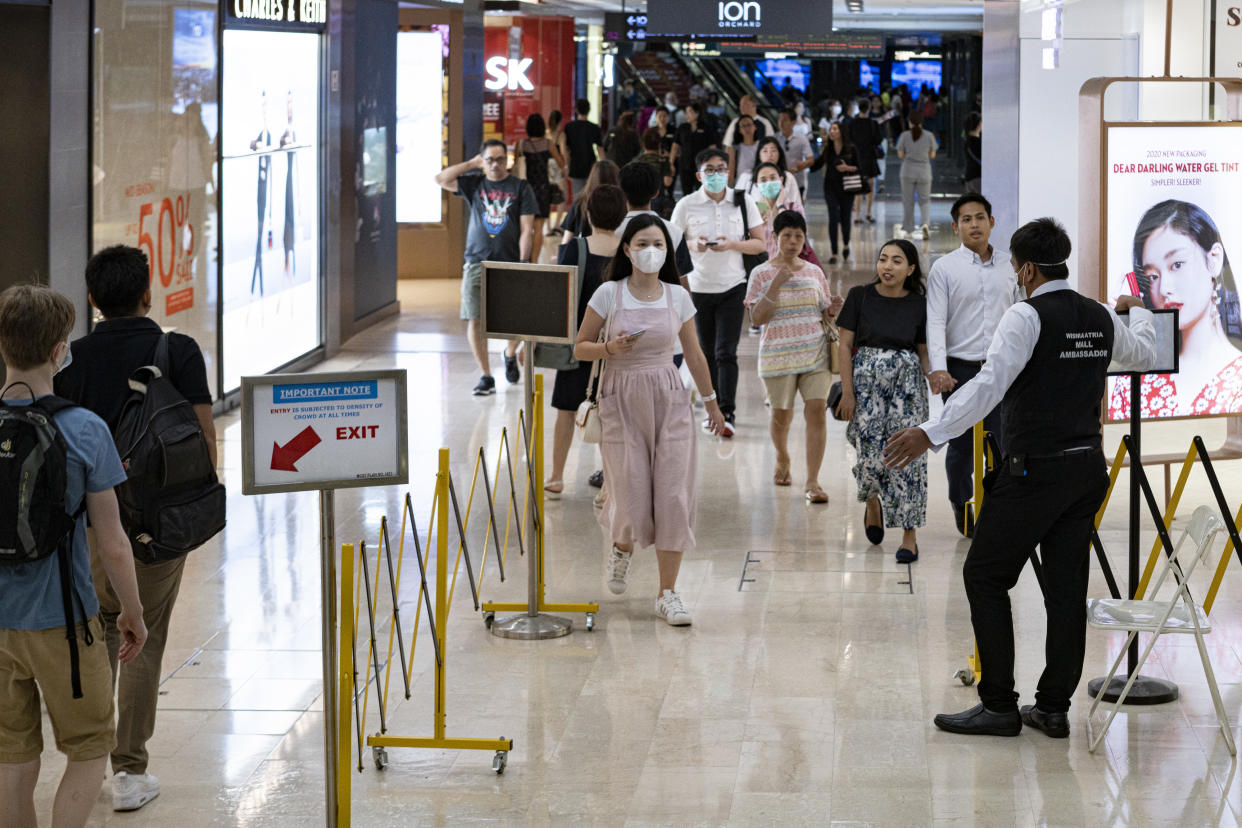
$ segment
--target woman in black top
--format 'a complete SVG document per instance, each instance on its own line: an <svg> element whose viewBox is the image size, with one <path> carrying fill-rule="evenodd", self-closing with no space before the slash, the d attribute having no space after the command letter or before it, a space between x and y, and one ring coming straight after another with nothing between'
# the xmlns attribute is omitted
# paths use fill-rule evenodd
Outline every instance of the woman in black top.
<svg viewBox="0 0 1242 828"><path fill-rule="evenodd" d="M534 192L538 208L533 225L532 262L539 262L542 247L545 223L551 212L551 183L549 173L549 161L554 160L563 168L565 160L560 151L546 136L546 124L541 114L533 113L527 118L526 127L527 137L519 141L514 153L524 159L525 179Z"/></svg>
<svg viewBox="0 0 1242 828"><path fill-rule="evenodd" d="M619 167L610 160L601 159L592 166L582 192L576 196L574 202L561 225L563 231L562 244L566 244L576 236L589 237L592 233L591 227L587 214L586 206L592 191L605 184L619 186Z"/></svg>
<svg viewBox="0 0 1242 828"><path fill-rule="evenodd" d="M579 288L578 325L582 323L590 299L603 282L603 274L617 252L619 238L615 232L625 217L627 210L625 195L619 186L604 184L594 188L586 199L576 201L574 206L583 205L593 231L585 239L587 259ZM559 499L564 489L563 475L575 428L574 420L578 408L587 396L591 362L579 362L576 369L557 371L551 399L552 407L558 411L554 427L552 468L545 489L545 495L550 499ZM579 265L579 245L576 238L561 247L557 264Z"/></svg>
<svg viewBox="0 0 1242 828"><path fill-rule="evenodd" d="M847 438L858 454L854 468L859 500L867 503L863 522L869 542L879 545L884 535L884 527L901 528L904 534L896 556L898 562L907 563L918 560L916 529L925 523L927 479L926 456L899 471L886 467L882 452L889 437L902 429L917 426L928 419L928 377L930 369L926 340L926 306L924 282L916 247L906 240L892 240L882 247L877 264L877 281L850 290L838 319L842 394L836 414L849 421Z"/></svg>
<svg viewBox="0 0 1242 828"><path fill-rule="evenodd" d="M982 119L979 113L973 112L967 116L964 124L965 138L965 168L964 172L965 186L965 193L979 193L981 186L981 155L982 151L981 132Z"/></svg>
<svg viewBox="0 0 1242 828"><path fill-rule="evenodd" d="M694 101L685 106L686 122L678 127L676 132L677 154L677 170L681 183L683 196L695 191L700 185L696 175L697 171L696 160L699 153L706 149L716 146L719 139L715 132L703 116L703 105Z"/></svg>
<svg viewBox="0 0 1242 828"><path fill-rule="evenodd" d="M862 188L846 191L844 185L845 176L859 174L858 156L847 135L838 122L830 123L824 151L810 169L816 171L823 168L824 195L829 215L829 234L832 254L828 263L836 265L838 250L838 231L843 246L842 253L843 260L848 260L850 256L851 229L850 222L854 197Z"/></svg>
<svg viewBox="0 0 1242 828"><path fill-rule="evenodd" d="M609 159L613 161L619 167L623 167L641 153L641 146L639 136L636 130L636 114L631 110L627 110L619 116L616 126L609 133L605 140L605 150Z"/></svg>

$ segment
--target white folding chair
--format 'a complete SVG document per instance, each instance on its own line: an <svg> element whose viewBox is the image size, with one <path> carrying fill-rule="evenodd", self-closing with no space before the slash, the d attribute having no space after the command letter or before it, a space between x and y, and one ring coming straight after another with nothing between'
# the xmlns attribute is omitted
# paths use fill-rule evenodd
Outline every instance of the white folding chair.
<svg viewBox="0 0 1242 828"><path fill-rule="evenodd" d="M1091 627L1115 632L1123 630L1129 633L1102 686L1106 688L1110 685L1136 635L1141 632L1151 634L1135 668L1111 709L1101 729L1094 734L1093 721L1104 694L1097 695L1088 710L1087 725L1091 753L1095 751L1107 732L1159 637L1164 634L1189 634L1194 635L1223 735L1231 756L1236 754L1236 748L1203 637L1212 630L1207 616L1194 601L1189 590L1189 578L1224 527L1221 519L1205 506L1197 508L1171 556L1166 556L1158 578L1148 592L1152 599L1134 600L1103 598L1088 599L1088 620ZM1157 600L1162 586L1177 564L1182 568L1182 577L1168 600Z"/></svg>

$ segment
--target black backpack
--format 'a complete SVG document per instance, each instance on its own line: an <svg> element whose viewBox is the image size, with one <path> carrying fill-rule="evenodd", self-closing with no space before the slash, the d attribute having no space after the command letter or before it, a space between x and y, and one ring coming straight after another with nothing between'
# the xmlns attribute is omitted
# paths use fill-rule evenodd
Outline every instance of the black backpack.
<svg viewBox="0 0 1242 828"><path fill-rule="evenodd" d="M128 381L132 392L124 405L114 433L115 444L129 479L116 488L121 519L137 559L148 563L171 560L186 554L219 533L225 527L226 493L215 472L202 428L191 405L169 380L168 334L163 334L157 344L154 363L137 369Z"/></svg>
<svg viewBox="0 0 1242 828"><path fill-rule="evenodd" d="M44 396L27 405L15 406L0 401L0 564L10 566L33 563L57 555L70 656L73 699L82 698L74 607L75 598L85 618L85 609L73 586L71 561L73 535L78 519L85 511L85 497L71 515L66 509L66 490L68 474L68 447L54 420L54 414L76 405L70 401L52 396ZM84 624L84 641L88 647L94 642L88 626Z"/></svg>

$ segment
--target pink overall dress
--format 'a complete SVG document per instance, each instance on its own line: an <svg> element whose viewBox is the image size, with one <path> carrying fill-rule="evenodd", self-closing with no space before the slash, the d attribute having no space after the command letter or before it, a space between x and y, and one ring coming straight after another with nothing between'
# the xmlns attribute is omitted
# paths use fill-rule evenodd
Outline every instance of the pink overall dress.
<svg viewBox="0 0 1242 828"><path fill-rule="evenodd" d="M695 433L689 390L685 388L673 361L674 349L682 323L673 306L670 285L663 285L663 303L638 309L625 308L622 291L628 292L628 279L616 283L616 309L611 329L615 332L645 330L630 353L609 357L598 400L602 437L601 447L608 497L599 517L600 525L610 532L612 542L681 552L695 545L694 527L697 503Z"/></svg>

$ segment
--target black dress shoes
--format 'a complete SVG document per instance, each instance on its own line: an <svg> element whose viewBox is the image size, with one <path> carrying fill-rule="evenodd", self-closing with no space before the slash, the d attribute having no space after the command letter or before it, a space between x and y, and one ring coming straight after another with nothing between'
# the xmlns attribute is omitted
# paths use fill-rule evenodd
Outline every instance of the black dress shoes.
<svg viewBox="0 0 1242 828"><path fill-rule="evenodd" d="M1067 714L1063 712L1044 712L1034 705L1027 705L1020 708L1021 721L1034 728L1042 731L1051 738L1067 738L1069 734L1069 727Z"/></svg>
<svg viewBox="0 0 1242 828"><path fill-rule="evenodd" d="M968 509L966 504L959 504L951 501L954 518L954 524L958 531L965 537L972 538L974 526L973 514Z"/></svg>
<svg viewBox="0 0 1242 828"><path fill-rule="evenodd" d="M1023 719L1017 711L1002 713L988 711L982 703L970 709L956 714L940 714L934 717L934 722L937 727L948 732L969 735L1017 736L1021 731Z"/></svg>

